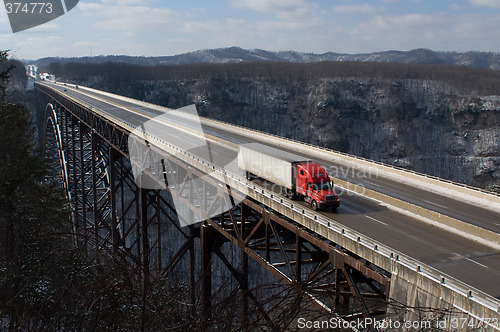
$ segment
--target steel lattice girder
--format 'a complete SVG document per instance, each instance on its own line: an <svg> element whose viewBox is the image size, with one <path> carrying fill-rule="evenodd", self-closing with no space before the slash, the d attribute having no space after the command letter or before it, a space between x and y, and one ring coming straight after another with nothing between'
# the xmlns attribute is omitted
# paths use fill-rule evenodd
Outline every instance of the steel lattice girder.
<svg viewBox="0 0 500 332"><path fill-rule="evenodd" d="M259 204L248 199L244 199L239 206L228 212L221 218L208 220L207 224L215 229L226 238L263 266L279 279L304 293L305 297L331 312L325 302L321 302L316 294L325 293L329 289L329 294L334 294L338 287L347 288L361 305L365 315L369 315L360 292L355 283L351 270L359 271L357 279L368 284L374 290L370 297L379 296L385 300L385 295L389 288L389 277L373 268L366 262L360 261L295 224L267 210ZM341 280L336 280L332 277L338 269L345 277ZM352 284L345 285L345 280L352 281Z"/></svg>
<svg viewBox="0 0 500 332"><path fill-rule="evenodd" d="M219 241L229 241L242 250L244 257L252 257L280 280L290 285L310 301L331 312L327 302L333 299L334 305L347 288L359 303L364 314L369 315L369 311L356 284L356 278L367 284L377 296L384 297L389 285L389 277L375 268L311 233L290 220L269 211L260 204L245 197L238 206L234 206L234 200L239 194L221 186L215 180L205 179L194 190L191 186L205 174L171 156L162 156L161 151L156 151L148 156L156 167L144 175L156 178L158 174L169 172L176 174L178 183L190 183L189 188L180 188L181 198L195 214L199 208L208 209L216 203L207 201L205 191L214 191L221 194L216 196L227 208L227 212L205 221L202 227L189 227L189 232L179 226L175 209L163 190L145 190L138 187L132 174L127 143L129 132L109 122L97 114L54 93L43 87L39 87L57 107L66 144L64 149L72 166L70 170L77 214L76 225L87 231L86 238L91 239L98 258L100 251L125 254L145 275L154 270L157 276L168 275L180 261L180 257L189 252L192 263L194 237L204 238L201 230L208 227L219 234ZM210 295L210 275L206 272L210 261L209 256L212 252L221 258L247 295L247 281L228 260L221 257L222 253L216 246L211 250L202 253L202 275L205 297ZM186 241L171 257L162 257L165 246L162 237L162 226L166 223L172 224ZM195 196L197 200L186 199L182 193ZM319 294L327 294L326 300L320 300ZM210 306L206 298L202 305ZM195 274L189 273L191 281ZM194 181L181 181L188 178ZM202 249L207 246L203 242Z"/></svg>

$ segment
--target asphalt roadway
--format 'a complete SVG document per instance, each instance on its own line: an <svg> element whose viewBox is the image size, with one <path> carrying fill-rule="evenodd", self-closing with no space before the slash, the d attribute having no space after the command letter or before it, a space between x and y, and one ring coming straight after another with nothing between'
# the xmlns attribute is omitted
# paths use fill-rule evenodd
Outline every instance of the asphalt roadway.
<svg viewBox="0 0 500 332"><path fill-rule="evenodd" d="M390 209L374 200L347 192L339 192L341 206L334 212L320 212L340 223L438 270L494 297L500 299L500 252L489 247L420 221ZM427 208L493 231L500 233L500 211L495 211L409 186L389 180L379 176L361 176L327 160L316 160L328 170L336 170L337 174L331 175L402 200ZM115 117L121 118L134 125L138 125L159 116L172 123L199 129L199 123L193 123L185 118L165 114L165 110L139 102L134 102L115 96L109 96L68 85L68 86L50 84L53 88ZM223 167L236 158L237 151L227 145L210 142L209 149L198 149L200 156ZM226 133L204 125L202 130L206 133L235 143L243 143L250 142L246 137ZM174 144L185 146L190 139L185 131L175 132L175 128L169 127L167 138ZM198 142L199 138L193 140Z"/></svg>

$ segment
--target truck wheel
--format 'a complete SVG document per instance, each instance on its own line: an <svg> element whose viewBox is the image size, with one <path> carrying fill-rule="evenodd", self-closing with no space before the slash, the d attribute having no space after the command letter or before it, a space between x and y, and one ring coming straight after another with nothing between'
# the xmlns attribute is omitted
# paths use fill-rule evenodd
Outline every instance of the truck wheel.
<svg viewBox="0 0 500 332"><path fill-rule="evenodd" d="M316 201L314 199L311 203L311 206L314 211L317 211L318 209L318 205Z"/></svg>

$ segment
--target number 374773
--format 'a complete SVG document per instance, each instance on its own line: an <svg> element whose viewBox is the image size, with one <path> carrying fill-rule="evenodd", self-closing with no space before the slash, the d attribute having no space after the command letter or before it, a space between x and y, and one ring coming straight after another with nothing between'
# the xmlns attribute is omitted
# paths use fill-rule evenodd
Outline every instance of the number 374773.
<svg viewBox="0 0 500 332"><path fill-rule="evenodd" d="M53 10L52 3L48 2L47 3L43 2L28 2L30 3L24 2L25 3L17 2L5 2L5 7L8 14L51 14Z"/></svg>

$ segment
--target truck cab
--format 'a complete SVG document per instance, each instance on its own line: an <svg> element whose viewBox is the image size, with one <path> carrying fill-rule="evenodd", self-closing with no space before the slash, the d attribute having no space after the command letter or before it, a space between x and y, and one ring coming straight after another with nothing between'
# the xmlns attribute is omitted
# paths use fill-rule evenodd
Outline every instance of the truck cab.
<svg viewBox="0 0 500 332"><path fill-rule="evenodd" d="M305 201L309 203L314 210L326 208L331 208L336 209L340 204L339 198L335 193L333 189L333 184L326 172L319 164L313 163L306 163L297 165L296 182L296 193L303 196Z"/></svg>

